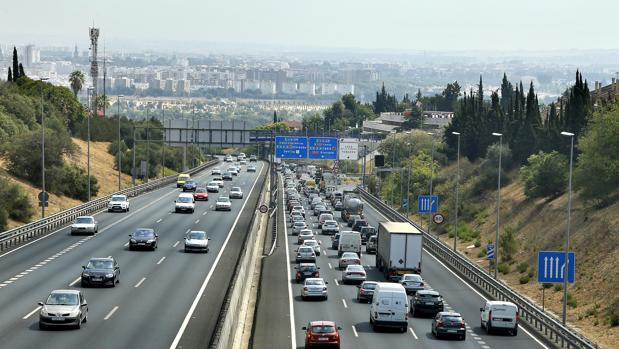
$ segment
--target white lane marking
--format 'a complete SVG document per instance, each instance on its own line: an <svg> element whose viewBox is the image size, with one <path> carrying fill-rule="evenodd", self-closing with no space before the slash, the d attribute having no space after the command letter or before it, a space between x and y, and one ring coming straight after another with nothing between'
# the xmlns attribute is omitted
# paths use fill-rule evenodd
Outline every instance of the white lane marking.
<svg viewBox="0 0 619 349"><path fill-rule="evenodd" d="M3 282L6 284L10 284L14 282L11 280L7 280Z"/></svg>
<svg viewBox="0 0 619 349"><path fill-rule="evenodd" d="M409 327L409 330L415 339L418 340L418 337L412 328L413 327Z"/></svg>
<svg viewBox="0 0 619 349"><path fill-rule="evenodd" d="M343 300L342 298L342 302L345 308L348 308L347 304L344 298Z"/></svg>
<svg viewBox="0 0 619 349"><path fill-rule="evenodd" d="M43 307L39 306L32 311L23 317L22 319L26 320L27 319L38 311Z"/></svg>
<svg viewBox="0 0 619 349"><path fill-rule="evenodd" d="M81 277L79 277L77 278L68 285L71 286L71 287L75 285L75 284L81 280Z"/></svg>
<svg viewBox="0 0 619 349"><path fill-rule="evenodd" d="M201 221L199 219L195 221L194 224L197 224Z"/></svg>
<svg viewBox="0 0 619 349"><path fill-rule="evenodd" d="M146 279L144 276L134 287L137 288L143 283Z"/></svg>
<svg viewBox="0 0 619 349"><path fill-rule="evenodd" d="M353 325L351 326L355 337L358 337L358 334L355 326Z"/></svg>
<svg viewBox="0 0 619 349"><path fill-rule="evenodd" d="M156 264L158 265L162 263L166 258L165 256L161 258Z"/></svg>
<svg viewBox="0 0 619 349"><path fill-rule="evenodd" d="M339 286L339 283L337 279L334 279L335 284Z"/></svg>
<svg viewBox="0 0 619 349"><path fill-rule="evenodd" d="M204 211L202 215L206 215L208 211L205 211L205 213Z"/></svg>
<svg viewBox="0 0 619 349"><path fill-rule="evenodd" d="M187 229L185 233L186 234L190 232L191 230L192 229Z"/></svg>
<svg viewBox="0 0 619 349"><path fill-rule="evenodd" d="M161 218L157 220L156 223L159 223L163 220Z"/></svg>
<svg viewBox="0 0 619 349"><path fill-rule="evenodd" d="M481 345L485 345L487 343L483 341L477 341L477 343Z"/></svg>
<svg viewBox="0 0 619 349"><path fill-rule="evenodd" d="M104 318L104 320L107 320L118 310L119 306L115 306Z"/></svg>
<svg viewBox="0 0 619 349"><path fill-rule="evenodd" d="M226 238L212 266L195 298L180 327L169 349L175 349L177 346L194 312L196 307L206 288L217 266L235 228L248 200L245 200L231 228L228 233ZM250 190L249 189L250 196L260 176L257 176ZM265 167L265 166L261 166L261 174ZM294 330L291 334L294 339ZM296 342L293 338L293 343L297 343ZM289 263L287 263L288 269L289 267ZM289 270L287 275L290 275ZM290 290L290 283L288 283L289 287ZM296 344L294 346L296 349Z"/></svg>
<svg viewBox="0 0 619 349"><path fill-rule="evenodd" d="M172 247L176 247L180 242L181 241L176 241L172 246Z"/></svg>
<svg viewBox="0 0 619 349"><path fill-rule="evenodd" d="M332 269L332 267L331 263L328 263L329 270L330 269Z"/></svg>
<svg viewBox="0 0 619 349"><path fill-rule="evenodd" d="M129 242L128 242L124 244L125 247L129 245Z"/></svg>
<svg viewBox="0 0 619 349"><path fill-rule="evenodd" d="M19 279L16 277L12 277L14 278L10 278L9 281L15 281Z"/></svg>

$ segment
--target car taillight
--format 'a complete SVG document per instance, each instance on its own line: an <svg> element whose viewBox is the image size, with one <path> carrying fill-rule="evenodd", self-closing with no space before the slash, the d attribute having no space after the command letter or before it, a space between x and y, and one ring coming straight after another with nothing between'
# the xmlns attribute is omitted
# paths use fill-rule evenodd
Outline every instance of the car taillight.
<svg viewBox="0 0 619 349"><path fill-rule="evenodd" d="M492 318L492 311L489 311L488 316L488 320L491 320Z"/></svg>
<svg viewBox="0 0 619 349"><path fill-rule="evenodd" d="M319 272L314 272L313 275L315 277L319 277Z"/></svg>
<svg viewBox="0 0 619 349"><path fill-rule="evenodd" d="M299 277L301 276L301 273L300 272L296 272L296 276Z"/></svg>
<svg viewBox="0 0 619 349"><path fill-rule="evenodd" d="M442 321L438 321L437 323L437 327L442 327L443 326L443 322Z"/></svg>
<svg viewBox="0 0 619 349"><path fill-rule="evenodd" d="M460 328L465 328L465 323L463 322L460 323Z"/></svg>
<svg viewBox="0 0 619 349"><path fill-rule="evenodd" d="M365 293L364 289L361 288L359 292L361 294L365 294Z"/></svg>
<svg viewBox="0 0 619 349"><path fill-rule="evenodd" d="M516 316L516 322L519 322L519 313L517 313Z"/></svg>
<svg viewBox="0 0 619 349"><path fill-rule="evenodd" d="M308 288L306 287L303 288L304 291L308 291Z"/></svg>

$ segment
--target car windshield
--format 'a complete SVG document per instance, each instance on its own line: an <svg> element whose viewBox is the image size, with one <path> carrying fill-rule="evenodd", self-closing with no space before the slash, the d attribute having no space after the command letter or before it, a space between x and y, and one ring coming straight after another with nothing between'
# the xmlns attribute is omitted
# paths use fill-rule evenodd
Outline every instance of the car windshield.
<svg viewBox="0 0 619 349"><path fill-rule="evenodd" d="M189 180L185 182L185 185L193 185L196 183L193 181Z"/></svg>
<svg viewBox="0 0 619 349"><path fill-rule="evenodd" d="M403 278L403 280L408 281L414 281L421 282L422 280L421 276L414 274L412 275L405 275Z"/></svg>
<svg viewBox="0 0 619 349"><path fill-rule="evenodd" d="M324 283L322 280L306 280L305 283L305 285L321 286L325 284Z"/></svg>
<svg viewBox="0 0 619 349"><path fill-rule="evenodd" d="M440 297L440 295L436 294L431 294L419 293L419 291L416 295L416 297L420 298L429 299L439 299Z"/></svg>
<svg viewBox="0 0 619 349"><path fill-rule="evenodd" d="M215 177L217 178L213 178L213 181L222 181L221 177Z"/></svg>
<svg viewBox="0 0 619 349"><path fill-rule="evenodd" d="M54 293L50 294L46 302L47 305L77 305L78 303L78 295L75 293Z"/></svg>
<svg viewBox="0 0 619 349"><path fill-rule="evenodd" d="M302 266L298 269L303 272L308 271L313 271L317 270L315 265L312 265L308 266Z"/></svg>
<svg viewBox="0 0 619 349"><path fill-rule="evenodd" d="M313 252L313 248L309 247L301 247L300 249L299 247L299 252L306 253L311 253Z"/></svg>
<svg viewBox="0 0 619 349"><path fill-rule="evenodd" d="M86 269L112 269L113 265L112 261L106 260L91 260L86 267L88 268Z"/></svg>
<svg viewBox="0 0 619 349"><path fill-rule="evenodd" d="M120 202L125 201L125 198L123 197L112 197L111 201L116 201L114 202L122 201Z"/></svg>
<svg viewBox="0 0 619 349"><path fill-rule="evenodd" d="M463 321L461 316L449 315L444 315L440 317L443 319L441 320L446 320L452 322L461 322Z"/></svg>
<svg viewBox="0 0 619 349"><path fill-rule="evenodd" d="M188 197L179 197L177 200L177 202L184 203L191 203L192 201L192 199Z"/></svg>
<svg viewBox="0 0 619 349"><path fill-rule="evenodd" d="M295 227L304 227L306 226L305 222L295 222Z"/></svg>
<svg viewBox="0 0 619 349"><path fill-rule="evenodd" d="M75 223L80 224L89 224L93 223L94 219L89 217L78 217Z"/></svg>
<svg viewBox="0 0 619 349"><path fill-rule="evenodd" d="M313 240L308 240L304 242L304 245L313 247L318 245L317 241Z"/></svg>
<svg viewBox="0 0 619 349"><path fill-rule="evenodd" d="M154 237L154 232L151 230L136 230L133 235L136 237Z"/></svg>
<svg viewBox="0 0 619 349"><path fill-rule="evenodd" d="M335 331L335 327L331 325L325 325L321 326L312 326L311 331L314 333L334 333Z"/></svg>
<svg viewBox="0 0 619 349"><path fill-rule="evenodd" d="M346 259L358 258L356 254L357 253L351 252L347 252L343 253L341 258Z"/></svg>
<svg viewBox="0 0 619 349"><path fill-rule="evenodd" d="M217 201L219 203L229 203L230 201L228 197L219 197Z"/></svg>
<svg viewBox="0 0 619 349"><path fill-rule="evenodd" d="M203 232L190 232L188 238L189 236L189 239L201 240L205 240L206 238L206 234Z"/></svg>

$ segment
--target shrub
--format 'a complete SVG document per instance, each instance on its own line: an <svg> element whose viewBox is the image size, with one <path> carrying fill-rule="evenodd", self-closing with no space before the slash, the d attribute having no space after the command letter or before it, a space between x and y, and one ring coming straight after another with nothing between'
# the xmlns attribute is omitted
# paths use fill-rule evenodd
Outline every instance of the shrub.
<svg viewBox="0 0 619 349"><path fill-rule="evenodd" d="M506 226L501 236L500 241L500 247L502 256L501 258L505 261L510 261L517 249L517 243L515 239L515 230L510 226Z"/></svg>
<svg viewBox="0 0 619 349"><path fill-rule="evenodd" d="M619 299L617 299L608 307L606 311L610 326L613 327L619 326ZM596 308L600 305L596 304Z"/></svg>
<svg viewBox="0 0 619 349"><path fill-rule="evenodd" d="M543 283L542 286L544 289L548 289L554 286L552 285L554 284L548 283Z"/></svg>
<svg viewBox="0 0 619 349"><path fill-rule="evenodd" d="M478 238L477 238L474 243L474 245L477 249L478 248L481 246L481 240Z"/></svg>
<svg viewBox="0 0 619 349"><path fill-rule="evenodd" d="M486 251L485 249L481 249L478 253L477 257L480 258L486 257Z"/></svg>
<svg viewBox="0 0 619 349"><path fill-rule="evenodd" d="M559 195L565 191L567 184L568 161L564 155L554 151L550 153L545 153L541 151L528 157L528 165L523 166L520 171L520 174L524 183L525 195L530 198L543 197L551 197Z"/></svg>
<svg viewBox="0 0 619 349"><path fill-rule="evenodd" d="M567 303L570 307L575 308L577 307L577 302L575 298L574 299L572 294L568 292L567 295Z"/></svg>
<svg viewBox="0 0 619 349"><path fill-rule="evenodd" d="M57 194L61 194L80 200L84 201L88 199L88 178L84 170L74 165L63 165L65 166L55 167L49 171L50 185L50 191L51 191ZM98 183L96 177L91 176L91 196L96 196L99 189Z"/></svg>
<svg viewBox="0 0 619 349"><path fill-rule="evenodd" d="M532 270L529 270L528 274L527 274L530 278L534 277L535 273L534 274L534 270L530 269Z"/></svg>
<svg viewBox="0 0 619 349"><path fill-rule="evenodd" d="M508 264L506 263L499 263L498 267L498 271L503 274L508 274L510 272L510 268Z"/></svg>
<svg viewBox="0 0 619 349"><path fill-rule="evenodd" d="M525 284L529 283L530 279L531 278L527 275L523 275L525 276L521 276L519 279L520 284Z"/></svg>
<svg viewBox="0 0 619 349"><path fill-rule="evenodd" d="M528 263L524 262L521 262L517 267L518 272L523 273L525 273L527 270L529 266L528 267Z"/></svg>
<svg viewBox="0 0 619 349"><path fill-rule="evenodd" d="M554 284L554 291L557 292L561 291L563 289L563 285L561 284Z"/></svg>
<svg viewBox="0 0 619 349"><path fill-rule="evenodd" d="M8 215L6 211L3 207L0 207L0 232L5 231L7 226L8 220Z"/></svg>
<svg viewBox="0 0 619 349"><path fill-rule="evenodd" d="M0 180L0 204L11 219L17 220L23 222L27 222L34 213L34 209L31 204L27 194L17 185L4 180Z"/></svg>

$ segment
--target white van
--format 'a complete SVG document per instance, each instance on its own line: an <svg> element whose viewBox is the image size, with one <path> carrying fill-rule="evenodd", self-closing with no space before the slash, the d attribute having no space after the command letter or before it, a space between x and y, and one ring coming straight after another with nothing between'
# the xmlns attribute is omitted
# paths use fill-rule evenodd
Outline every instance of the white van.
<svg viewBox="0 0 619 349"><path fill-rule="evenodd" d="M193 213L195 209L195 203L194 198L192 193L180 193L178 197L175 201L175 212L188 212Z"/></svg>
<svg viewBox="0 0 619 349"><path fill-rule="evenodd" d="M481 314L481 327L489 334L493 331L498 330L509 331L512 336L516 336L518 331L518 323L519 321L518 308L514 303L501 301L487 301L484 307L480 308Z"/></svg>
<svg viewBox="0 0 619 349"><path fill-rule="evenodd" d="M355 231L342 231L340 234L338 246L338 258L345 252L355 252L361 258L361 246L362 246L360 233Z"/></svg>
<svg viewBox="0 0 619 349"><path fill-rule="evenodd" d="M406 332L408 325L408 317L409 309L408 298L405 290L402 284L379 282L374 290L370 311L370 323L374 331L379 327L395 327L400 328L401 332Z"/></svg>

